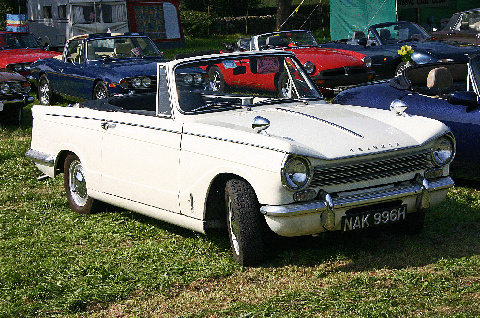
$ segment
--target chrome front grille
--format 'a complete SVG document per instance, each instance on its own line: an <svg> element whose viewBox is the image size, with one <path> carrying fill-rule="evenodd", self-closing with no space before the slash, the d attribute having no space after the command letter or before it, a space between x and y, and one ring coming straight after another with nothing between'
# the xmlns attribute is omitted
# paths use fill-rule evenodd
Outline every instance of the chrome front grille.
<svg viewBox="0 0 480 318"><path fill-rule="evenodd" d="M332 185L345 184L394 176L417 171L424 170L429 167L430 161L430 151L413 154L400 157L392 157L368 161L364 161L340 166L326 167L315 167L313 178L309 186L318 187Z"/></svg>

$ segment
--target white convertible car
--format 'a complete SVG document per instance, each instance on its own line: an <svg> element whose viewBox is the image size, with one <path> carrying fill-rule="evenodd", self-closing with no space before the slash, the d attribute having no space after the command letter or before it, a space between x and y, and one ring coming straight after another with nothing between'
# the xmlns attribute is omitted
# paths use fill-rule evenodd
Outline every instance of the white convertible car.
<svg viewBox="0 0 480 318"><path fill-rule="evenodd" d="M272 231L281 236L311 235L329 231L356 231L375 227L417 232L422 230L426 209L442 202L453 182L449 175L449 165L455 155L455 140L448 127L438 121L405 114L401 101L393 103L390 111L359 107L327 104L294 55L288 52L261 51L188 57L158 64L157 94L120 96L63 107L34 105L33 110L33 126L31 147L27 154L46 176L54 177L62 172L68 201L74 211L87 214L101 201L203 233L210 229L227 227L234 258L240 264L247 266L262 262L267 248L267 232ZM208 74L212 67L220 69L231 84L220 94Z"/></svg>

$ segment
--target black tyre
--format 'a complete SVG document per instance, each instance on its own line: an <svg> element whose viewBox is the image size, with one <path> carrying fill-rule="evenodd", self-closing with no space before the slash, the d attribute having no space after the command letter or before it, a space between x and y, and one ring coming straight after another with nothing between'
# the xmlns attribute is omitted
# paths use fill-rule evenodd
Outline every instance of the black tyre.
<svg viewBox="0 0 480 318"><path fill-rule="evenodd" d="M227 221L227 226L234 260L239 264L243 266L253 266L263 261L264 257L264 232L265 226L263 217L260 213L256 196L251 186L243 180L239 179L232 179L227 182L225 189L225 197Z"/></svg>
<svg viewBox="0 0 480 318"><path fill-rule="evenodd" d="M53 94L50 83L46 75L44 74L40 76L38 87L38 98L41 104L46 105L50 105L51 103L51 99Z"/></svg>
<svg viewBox="0 0 480 318"><path fill-rule="evenodd" d="M72 210L78 213L85 214L91 213L95 200L90 197L87 192L87 187L82 163L75 154L68 154L64 163L64 185L68 202Z"/></svg>
<svg viewBox="0 0 480 318"><path fill-rule="evenodd" d="M21 123L23 116L23 108L19 107L21 108L13 108L7 111L4 110L4 118L0 120L2 124L7 125L17 126Z"/></svg>
<svg viewBox="0 0 480 318"><path fill-rule="evenodd" d="M106 84L102 81L100 81L96 83L93 90L93 99L103 99L108 97L108 90Z"/></svg>
<svg viewBox="0 0 480 318"><path fill-rule="evenodd" d="M209 69L208 74L212 87L211 87L213 91L224 92L225 90L225 81L223 75L221 71L218 67L214 66Z"/></svg>

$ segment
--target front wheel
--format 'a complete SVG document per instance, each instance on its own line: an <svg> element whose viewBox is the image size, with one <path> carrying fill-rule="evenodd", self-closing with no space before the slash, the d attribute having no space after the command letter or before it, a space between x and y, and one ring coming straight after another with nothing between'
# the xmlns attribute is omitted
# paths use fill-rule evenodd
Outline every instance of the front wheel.
<svg viewBox="0 0 480 318"><path fill-rule="evenodd" d="M223 92L225 91L225 81L223 75L221 71L218 67L214 66L209 69L208 74L210 80L211 86L212 91Z"/></svg>
<svg viewBox="0 0 480 318"><path fill-rule="evenodd" d="M64 185L68 202L72 210L78 213L85 214L90 214L95 200L90 197L87 192L87 186L83 166L79 158L74 154L69 154L66 158L64 164Z"/></svg>
<svg viewBox="0 0 480 318"><path fill-rule="evenodd" d="M108 90L106 84L102 81L100 81L95 84L93 92L93 99L103 99L108 97Z"/></svg>
<svg viewBox="0 0 480 318"><path fill-rule="evenodd" d="M52 96L53 95L50 83L46 75L45 74L41 75L41 76L39 80L38 91L38 98L39 100L42 105L50 105Z"/></svg>
<svg viewBox="0 0 480 318"><path fill-rule="evenodd" d="M4 119L0 118L0 122L5 125L19 126L21 123L23 116L23 108L19 107L20 108L12 108L11 110L7 111L4 110Z"/></svg>
<svg viewBox="0 0 480 318"><path fill-rule="evenodd" d="M239 179L232 179L227 182L225 189L225 196L228 232L234 259L237 263L243 266L251 266L260 263L264 258L264 221L258 207L258 203L253 189L246 181Z"/></svg>

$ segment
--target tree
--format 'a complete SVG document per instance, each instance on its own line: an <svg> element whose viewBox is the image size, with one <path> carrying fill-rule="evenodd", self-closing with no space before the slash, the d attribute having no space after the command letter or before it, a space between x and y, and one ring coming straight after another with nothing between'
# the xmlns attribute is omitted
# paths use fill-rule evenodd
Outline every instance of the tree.
<svg viewBox="0 0 480 318"><path fill-rule="evenodd" d="M276 26L276 30L280 30L281 25L282 27L283 29L288 28L286 23L282 26L282 24L286 21L290 14L290 10L292 2L292 0L277 0L277 7Z"/></svg>

